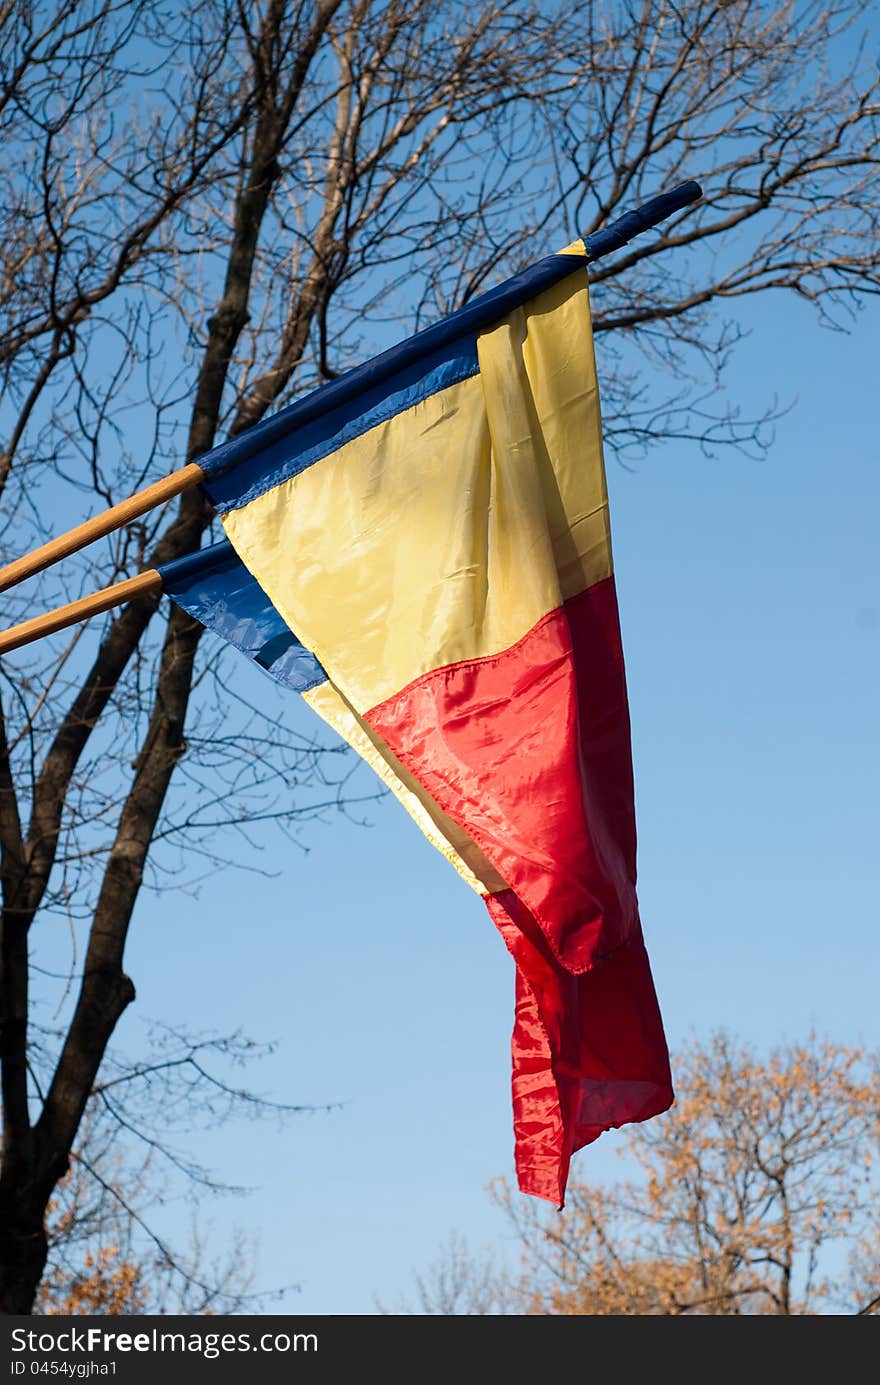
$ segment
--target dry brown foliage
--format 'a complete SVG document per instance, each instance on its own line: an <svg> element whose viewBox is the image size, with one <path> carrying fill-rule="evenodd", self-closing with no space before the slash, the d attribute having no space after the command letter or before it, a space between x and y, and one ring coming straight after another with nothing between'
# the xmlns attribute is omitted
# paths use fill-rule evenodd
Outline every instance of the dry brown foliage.
<svg viewBox="0 0 880 1385"><path fill-rule="evenodd" d="M502 1184L494 1190L521 1239L523 1272L509 1292L515 1312L553 1315L798 1315L877 1312L879 1304L877 1269L880 1247L880 1192L875 1175L880 1087L877 1055L812 1037L805 1043L783 1045L765 1059L728 1035L720 1034L705 1043L694 1041L673 1064L679 1099L669 1113L629 1133L628 1150L640 1171L639 1177L602 1186L574 1183L562 1214L535 1208Z"/></svg>

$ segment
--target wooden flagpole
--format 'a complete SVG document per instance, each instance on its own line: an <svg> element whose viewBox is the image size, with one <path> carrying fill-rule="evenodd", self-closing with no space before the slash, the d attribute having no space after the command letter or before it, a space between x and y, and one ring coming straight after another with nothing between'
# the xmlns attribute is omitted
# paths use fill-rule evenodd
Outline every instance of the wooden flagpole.
<svg viewBox="0 0 880 1385"><path fill-rule="evenodd" d="M0 592L38 573L54 563L121 527L130 521L200 483L205 473L197 463L191 463L73 529L16 560L0 570Z"/></svg>
<svg viewBox="0 0 880 1385"><path fill-rule="evenodd" d="M162 590L162 580L158 570L150 569L137 575L114 584L88 596L40 615L0 633L0 654L11 652L36 640L111 609L137 597Z"/></svg>

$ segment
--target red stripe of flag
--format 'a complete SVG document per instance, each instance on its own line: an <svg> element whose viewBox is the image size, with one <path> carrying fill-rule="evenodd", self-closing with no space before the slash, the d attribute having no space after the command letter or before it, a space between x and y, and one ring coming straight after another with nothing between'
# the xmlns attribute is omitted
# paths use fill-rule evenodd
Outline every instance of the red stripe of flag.
<svg viewBox="0 0 880 1385"><path fill-rule="evenodd" d="M442 808L470 835L511 888L487 899L489 910L517 964L517 1004L513 1043L513 1074L517 1165L521 1188L562 1204L570 1154L608 1128L653 1115L669 1107L672 1093L665 1039L641 935L635 889L635 836L629 718L614 583L612 577L587 589L545 617L515 645L499 654L430 671L372 710L366 719Z"/></svg>

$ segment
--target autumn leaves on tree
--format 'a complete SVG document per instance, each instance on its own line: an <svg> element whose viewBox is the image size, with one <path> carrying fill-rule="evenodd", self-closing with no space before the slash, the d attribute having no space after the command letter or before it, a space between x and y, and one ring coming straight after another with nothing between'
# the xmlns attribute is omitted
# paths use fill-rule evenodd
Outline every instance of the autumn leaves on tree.
<svg viewBox="0 0 880 1385"><path fill-rule="evenodd" d="M673 1109L654 1122L632 1129L626 1137L628 1179L597 1184L571 1183L562 1215L521 1198L502 1181L491 1192L509 1219L520 1253L521 1273L501 1274L455 1242L417 1281L416 1313L577 1315L753 1315L872 1314L880 1310L880 1191L875 1170L880 1102L880 1056L811 1037L805 1043L784 1045L765 1057L728 1035L719 1034L673 1055L679 1096Z"/></svg>

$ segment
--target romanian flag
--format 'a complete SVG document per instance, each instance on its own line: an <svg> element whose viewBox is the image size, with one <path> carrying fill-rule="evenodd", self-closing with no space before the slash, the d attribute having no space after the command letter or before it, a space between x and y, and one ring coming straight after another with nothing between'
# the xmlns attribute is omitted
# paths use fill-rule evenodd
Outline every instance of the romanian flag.
<svg viewBox="0 0 880 1385"><path fill-rule="evenodd" d="M667 1049L639 921L629 720L615 590L584 245L581 241L200 459L209 496L222 515L227 541L162 569L165 591L292 689L369 762L469 886L481 896L517 967L512 1080L517 1172L521 1189L562 1205L571 1155L607 1129L652 1117L673 1101Z"/></svg>

